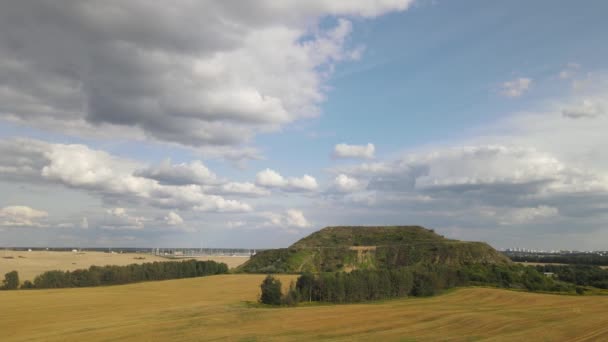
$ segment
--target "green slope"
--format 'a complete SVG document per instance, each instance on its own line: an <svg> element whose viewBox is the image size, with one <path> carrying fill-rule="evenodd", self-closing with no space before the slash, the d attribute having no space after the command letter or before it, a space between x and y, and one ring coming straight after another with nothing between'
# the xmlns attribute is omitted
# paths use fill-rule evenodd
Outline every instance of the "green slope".
<svg viewBox="0 0 608 342"><path fill-rule="evenodd" d="M447 239L426 228L415 226L384 226L380 227L328 227L303 238L288 248L277 249L260 252L236 270L241 272L256 273L297 273L306 271L315 272L347 271L355 269L380 268L392 268L426 263L456 265L480 263L510 263L509 259L504 256L485 243L479 242L466 242Z"/></svg>

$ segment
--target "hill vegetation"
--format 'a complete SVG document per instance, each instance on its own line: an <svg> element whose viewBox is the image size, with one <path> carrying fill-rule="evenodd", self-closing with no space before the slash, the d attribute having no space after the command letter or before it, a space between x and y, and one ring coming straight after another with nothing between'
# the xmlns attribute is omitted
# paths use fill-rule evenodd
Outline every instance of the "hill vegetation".
<svg viewBox="0 0 608 342"><path fill-rule="evenodd" d="M287 248L262 251L238 268L237 271L252 273L294 273L309 272L314 273L358 270L365 269L392 269L420 264L464 265L473 263L492 264L509 264L510 260L485 243L479 242L469 242L447 239L431 230L417 226L385 226L383 227L331 227L325 228L302 239Z"/></svg>

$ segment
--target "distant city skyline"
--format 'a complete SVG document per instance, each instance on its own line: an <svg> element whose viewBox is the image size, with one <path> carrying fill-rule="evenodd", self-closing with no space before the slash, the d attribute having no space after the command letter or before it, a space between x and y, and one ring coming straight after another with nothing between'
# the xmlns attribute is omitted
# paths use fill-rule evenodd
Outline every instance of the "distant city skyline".
<svg viewBox="0 0 608 342"><path fill-rule="evenodd" d="M547 250L608 250L608 47L606 41L608 2L526 1L489 2L480 0L300 1L273 2L175 1L90 1L46 3L27 0L0 3L0 244L8 246L187 247L282 248L327 225L422 225L450 238L487 242L499 249L525 245Z"/></svg>

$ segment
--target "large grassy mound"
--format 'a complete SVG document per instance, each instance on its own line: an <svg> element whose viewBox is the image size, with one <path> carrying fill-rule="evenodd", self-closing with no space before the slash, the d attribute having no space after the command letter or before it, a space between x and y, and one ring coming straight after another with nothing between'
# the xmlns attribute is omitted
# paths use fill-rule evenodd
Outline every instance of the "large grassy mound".
<svg viewBox="0 0 608 342"><path fill-rule="evenodd" d="M356 269L392 268L423 263L457 265L479 263L510 263L509 259L504 256L485 243L479 242L469 242L447 239L431 230L417 226L385 226L381 227L328 227L305 237L288 248L269 250L258 253L237 270L252 273L264 272L283 273L345 271Z"/></svg>

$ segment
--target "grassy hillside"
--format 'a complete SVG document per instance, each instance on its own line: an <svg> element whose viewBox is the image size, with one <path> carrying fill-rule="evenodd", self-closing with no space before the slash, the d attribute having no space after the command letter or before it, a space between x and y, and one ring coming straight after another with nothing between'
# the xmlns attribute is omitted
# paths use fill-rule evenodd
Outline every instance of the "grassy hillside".
<svg viewBox="0 0 608 342"><path fill-rule="evenodd" d="M400 245L398 244L424 243L442 241L450 241L435 233L431 230L418 226L383 226L371 227L344 226L340 227L328 227L311 234L295 243L290 248L332 247L369 246Z"/></svg>
<svg viewBox="0 0 608 342"><path fill-rule="evenodd" d="M414 265L420 263L429 263L455 265L475 263L509 263L510 260L483 242L465 242L447 239L427 229L417 226L393 226L389 227L328 227L303 238L288 248L262 251L236 270L251 273L263 272L279 273L318 272L326 272L357 269L382 268L389 268Z"/></svg>
<svg viewBox="0 0 608 342"><path fill-rule="evenodd" d="M3 342L22 341L160 341L169 340L192 341L378 341L482 341L603 341L608 340L608 297L568 296L547 295L481 288L464 288L431 298L402 299L367 304L302 306L294 308L262 308L246 303L256 301L259 295L259 285L265 276L238 274L95 288L23 291L0 291L0 338ZM281 276L284 286L295 276Z"/></svg>

